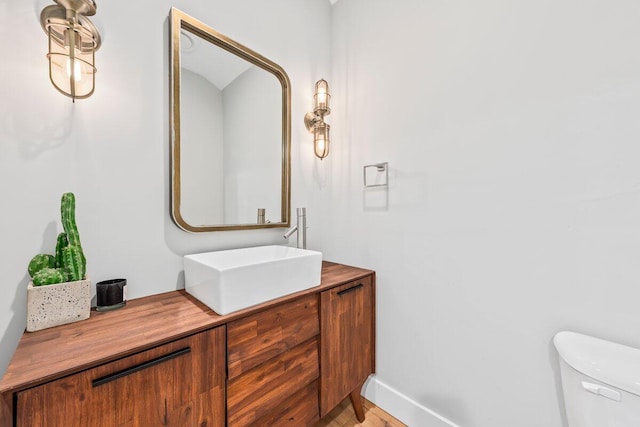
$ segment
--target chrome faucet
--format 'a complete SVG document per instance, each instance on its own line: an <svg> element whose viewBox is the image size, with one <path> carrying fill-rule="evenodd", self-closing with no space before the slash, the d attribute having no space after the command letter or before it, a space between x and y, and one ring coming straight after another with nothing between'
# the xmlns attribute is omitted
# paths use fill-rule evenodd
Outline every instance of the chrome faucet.
<svg viewBox="0 0 640 427"><path fill-rule="evenodd" d="M297 231L297 248L306 249L306 208L297 208L297 224L292 227L285 233L283 237L287 239L295 232Z"/></svg>

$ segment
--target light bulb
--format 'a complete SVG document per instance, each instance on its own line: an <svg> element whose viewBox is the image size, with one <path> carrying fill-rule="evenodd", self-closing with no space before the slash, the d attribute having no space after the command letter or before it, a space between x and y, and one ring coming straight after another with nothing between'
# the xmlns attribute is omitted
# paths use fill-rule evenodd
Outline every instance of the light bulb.
<svg viewBox="0 0 640 427"><path fill-rule="evenodd" d="M322 159L326 157L329 153L330 136L330 126L325 123L317 124L314 130L314 148L315 154L318 158Z"/></svg>
<svg viewBox="0 0 640 427"><path fill-rule="evenodd" d="M330 99L328 84L323 78L316 83L315 90L315 107L314 111L323 114L328 114L330 110L329 109L329 97Z"/></svg>
<svg viewBox="0 0 640 427"><path fill-rule="evenodd" d="M317 94L317 98L318 106L321 108L326 108L327 96L326 88L324 87L320 87L318 92Z"/></svg>
<svg viewBox="0 0 640 427"><path fill-rule="evenodd" d="M65 70L68 78L74 77L73 78L75 82L79 82L82 78L82 68L81 61L75 59L67 58L66 63ZM73 67L71 66L73 61ZM73 68L73 73L71 72Z"/></svg>

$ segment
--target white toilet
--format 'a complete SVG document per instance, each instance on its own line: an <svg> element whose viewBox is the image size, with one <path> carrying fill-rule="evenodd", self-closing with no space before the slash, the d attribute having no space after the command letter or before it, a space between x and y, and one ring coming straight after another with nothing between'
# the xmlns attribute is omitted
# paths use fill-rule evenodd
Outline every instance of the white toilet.
<svg viewBox="0 0 640 427"><path fill-rule="evenodd" d="M554 338L554 344L559 354L564 399L569 427L640 427L640 350L577 333L564 331L557 333Z"/></svg>

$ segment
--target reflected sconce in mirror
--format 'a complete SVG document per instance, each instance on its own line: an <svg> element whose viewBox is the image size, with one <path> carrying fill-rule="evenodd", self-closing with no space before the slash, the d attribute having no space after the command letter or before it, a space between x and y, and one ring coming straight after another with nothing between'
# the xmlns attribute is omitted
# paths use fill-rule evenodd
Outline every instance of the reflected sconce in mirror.
<svg viewBox="0 0 640 427"><path fill-rule="evenodd" d="M49 61L49 74L51 82L57 90L75 100L89 97L93 94L95 86L95 52L100 46L101 42L100 35L96 27L87 17L96 14L96 3L92 0L53 0L58 4L48 6L42 10L40 17L42 27L48 36L49 44L47 57Z"/></svg>
<svg viewBox="0 0 640 427"><path fill-rule="evenodd" d="M324 122L324 116L330 115L330 94L328 84L326 80L322 79L315 84L314 105L314 110L306 114L304 119L306 128L314 134L314 151L316 156L321 159L327 157L329 153L330 137L330 125Z"/></svg>

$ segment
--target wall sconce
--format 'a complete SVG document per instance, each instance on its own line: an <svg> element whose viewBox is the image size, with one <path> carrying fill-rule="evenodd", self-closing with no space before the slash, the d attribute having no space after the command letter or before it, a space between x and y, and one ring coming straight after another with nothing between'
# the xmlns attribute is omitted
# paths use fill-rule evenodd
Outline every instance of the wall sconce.
<svg viewBox="0 0 640 427"><path fill-rule="evenodd" d="M87 17L96 14L96 3L92 0L53 0L58 4L48 6L42 10L40 17L42 27L48 36L49 44L47 57L49 61L49 73L50 79L56 89L65 95L71 97L75 103L76 98L87 98L93 94L95 85L95 52L100 46L101 42L100 35L96 27Z"/></svg>
<svg viewBox="0 0 640 427"><path fill-rule="evenodd" d="M305 116L304 120L306 128L314 134L314 151L316 156L321 159L327 157L329 153L330 139L330 125L324 122L324 116L330 114L330 96L328 84L326 80L322 79L315 84L314 104L314 108L313 112L308 112Z"/></svg>

